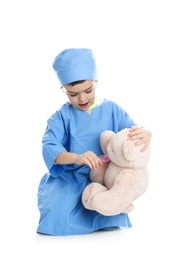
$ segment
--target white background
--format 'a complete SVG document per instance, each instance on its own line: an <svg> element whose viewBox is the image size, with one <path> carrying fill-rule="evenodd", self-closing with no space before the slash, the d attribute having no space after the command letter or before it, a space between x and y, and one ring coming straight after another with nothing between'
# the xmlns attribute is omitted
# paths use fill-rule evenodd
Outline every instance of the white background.
<svg viewBox="0 0 183 260"><path fill-rule="evenodd" d="M182 184L183 171L182 166L182 127L183 47L183 12L182 1L156 0L152 1L142 0L122 1L118 0L110 1L73 0L61 1L51 0L23 1L3 0L0 4L0 64L1 166L1 187L0 191L1 205L0 224L1 246L0 254L2 259L33 259L37 258L46 259L56 259L76 257L82 259L104 258L109 259L116 257L128 259L156 259L168 257L175 260L183 259L182 246L183 223L182 200L183 193ZM45 129L47 118L57 109L61 106L65 99L59 88L60 86L52 68L52 61L61 50L72 47L85 47L93 50L97 59L99 74L99 94L118 102L133 118L136 122L152 130L152 156L149 164L150 176L150 184L147 193L135 203L135 210L129 215L133 226L128 232L124 230L107 233L98 233L82 236L55 237L43 236L38 236L36 232L39 216L37 208L37 189L40 179L46 170L41 153L41 139Z"/></svg>

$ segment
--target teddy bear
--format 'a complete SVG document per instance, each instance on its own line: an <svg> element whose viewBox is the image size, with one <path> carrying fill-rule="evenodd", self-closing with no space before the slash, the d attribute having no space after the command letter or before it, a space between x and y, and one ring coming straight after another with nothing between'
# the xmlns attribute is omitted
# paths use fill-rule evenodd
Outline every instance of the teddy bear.
<svg viewBox="0 0 183 260"><path fill-rule="evenodd" d="M104 154L101 158L103 164L98 169L90 171L90 177L91 183L86 186L82 193L82 203L86 209L93 210L103 215L108 216L116 215L122 213L130 213L134 208L133 201L143 195L146 191L148 187L149 177L148 163L150 158L151 150L150 146L143 152L140 151L143 145L135 146L134 141L129 140L128 137L129 129L126 128L116 133L110 130L103 131L100 137L100 143L101 149Z"/></svg>

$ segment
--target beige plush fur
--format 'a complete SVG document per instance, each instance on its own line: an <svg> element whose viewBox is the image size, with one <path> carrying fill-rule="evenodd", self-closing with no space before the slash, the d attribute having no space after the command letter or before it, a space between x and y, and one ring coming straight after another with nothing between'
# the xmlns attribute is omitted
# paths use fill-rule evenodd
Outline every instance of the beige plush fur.
<svg viewBox="0 0 183 260"><path fill-rule="evenodd" d="M127 136L129 129L125 128L116 134L108 130L101 133L100 142L103 153L111 160L109 162L105 162L102 166L95 170L91 170L90 175L91 182L84 190L82 196L82 202L85 208L96 211L107 216L116 215L120 213L128 213L132 211L134 207L132 202L144 194L147 189L148 185L149 173L147 165L149 161L151 151L149 146L144 152L140 152L141 146L135 146L133 141L128 140Z"/></svg>

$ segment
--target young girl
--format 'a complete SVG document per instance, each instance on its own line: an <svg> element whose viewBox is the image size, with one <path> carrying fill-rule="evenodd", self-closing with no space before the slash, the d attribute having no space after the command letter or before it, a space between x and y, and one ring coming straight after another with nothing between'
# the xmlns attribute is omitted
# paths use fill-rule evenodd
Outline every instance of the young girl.
<svg viewBox="0 0 183 260"><path fill-rule="evenodd" d="M142 152L148 147L151 137L151 133L147 129L137 126L127 113L117 104L109 100L100 98L95 96L95 92L98 80L96 62L94 55L90 49L83 48L71 48L63 51L56 57L53 63L53 67L61 84L61 88L68 98L68 101L48 119L46 129L42 141L42 154L48 171L41 179L38 189L38 207L40 212L40 216L37 233L58 236L85 234L93 232L97 230L110 230L119 227L131 227L131 225L128 214L123 213L113 216L105 216L100 214L95 211L85 209L81 200L82 193L84 189L89 183L89 173L91 169L95 169L101 166L102 162L99 157L102 153L100 146L100 134L105 130L111 130L117 132L125 128L130 128L129 139L133 140L138 145L144 144Z"/></svg>

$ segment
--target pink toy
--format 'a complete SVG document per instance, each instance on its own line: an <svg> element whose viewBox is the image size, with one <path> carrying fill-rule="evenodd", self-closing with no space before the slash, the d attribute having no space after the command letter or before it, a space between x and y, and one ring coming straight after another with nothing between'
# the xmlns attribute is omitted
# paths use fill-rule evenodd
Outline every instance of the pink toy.
<svg viewBox="0 0 183 260"><path fill-rule="evenodd" d="M102 162L109 162L110 160L106 155L102 155L100 156L99 157Z"/></svg>

